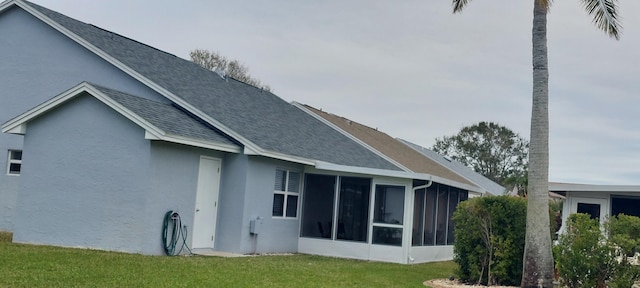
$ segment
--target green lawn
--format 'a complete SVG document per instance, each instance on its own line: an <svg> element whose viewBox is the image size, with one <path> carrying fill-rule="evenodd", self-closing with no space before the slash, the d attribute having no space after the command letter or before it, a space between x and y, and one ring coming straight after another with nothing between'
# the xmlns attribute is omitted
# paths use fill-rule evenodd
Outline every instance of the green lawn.
<svg viewBox="0 0 640 288"><path fill-rule="evenodd" d="M429 279L445 278L453 274L455 267L454 262L445 262L414 265L404 265L340 259L306 255L227 258L194 256L186 257L171 257L147 256L90 250L14 244L10 243L11 236L0 232L0 287L423 287L422 282Z"/></svg>

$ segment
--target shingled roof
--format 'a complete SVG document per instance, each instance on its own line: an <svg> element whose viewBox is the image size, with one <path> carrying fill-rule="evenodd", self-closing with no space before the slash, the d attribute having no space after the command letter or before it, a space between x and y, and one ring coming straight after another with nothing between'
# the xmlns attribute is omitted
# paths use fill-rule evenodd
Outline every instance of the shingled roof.
<svg viewBox="0 0 640 288"><path fill-rule="evenodd" d="M505 191L505 187L502 186L489 179L465 165L455 160L446 158L442 155L431 150L421 146L402 139L396 139L428 158L464 177L478 186L483 188L491 194L496 195L503 195Z"/></svg>
<svg viewBox="0 0 640 288"><path fill-rule="evenodd" d="M270 92L230 78L224 78L191 62L120 35L74 19L27 1L16 0L15 2L59 31L163 95L180 107L214 127L244 146L245 152L274 157L288 160L305 159L349 166L401 171L402 169L293 106Z"/></svg>
<svg viewBox="0 0 640 288"><path fill-rule="evenodd" d="M499 185L460 163L453 161L448 161L441 155L412 143L402 140L394 138L383 132L343 117L326 112L308 105L298 104L301 108L317 115L332 124L338 129L343 131L356 138L404 168L412 172L419 173L424 173L464 184L479 187L483 190L495 195L499 195L504 192L504 188Z"/></svg>
<svg viewBox="0 0 640 288"><path fill-rule="evenodd" d="M148 139L159 140L236 153L241 152L241 147L234 141L188 113L173 105L154 101L86 82L83 82L2 124L2 131L19 134L25 134L27 123L56 108L69 102L73 99L89 95L97 99L146 130Z"/></svg>

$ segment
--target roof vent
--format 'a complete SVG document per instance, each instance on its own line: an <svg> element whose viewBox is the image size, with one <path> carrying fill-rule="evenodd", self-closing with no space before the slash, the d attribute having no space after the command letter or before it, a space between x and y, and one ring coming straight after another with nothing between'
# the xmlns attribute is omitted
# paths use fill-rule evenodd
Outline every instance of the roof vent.
<svg viewBox="0 0 640 288"><path fill-rule="evenodd" d="M227 79L224 77L226 77L226 73L223 69L217 68L213 71L217 74L223 79Z"/></svg>

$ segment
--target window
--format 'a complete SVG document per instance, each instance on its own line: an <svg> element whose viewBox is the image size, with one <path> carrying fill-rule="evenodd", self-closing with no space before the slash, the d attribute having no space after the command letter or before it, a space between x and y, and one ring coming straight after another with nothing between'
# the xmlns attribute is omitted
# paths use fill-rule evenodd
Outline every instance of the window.
<svg viewBox="0 0 640 288"><path fill-rule="evenodd" d="M333 240L367 242L368 232L371 191L372 178L342 177L329 175L305 174L304 196L302 214L301 237L321 238Z"/></svg>
<svg viewBox="0 0 640 288"><path fill-rule="evenodd" d="M338 206L338 216L337 221L338 225L336 238L342 240L346 240L363 242L367 242L368 223L371 183L371 179L367 178L345 177L340 177L340 186Z"/></svg>
<svg viewBox="0 0 640 288"><path fill-rule="evenodd" d="M601 208L599 204L583 203L578 203L577 206L577 213L582 213L587 214L589 215L591 219L600 219L600 210Z"/></svg>
<svg viewBox="0 0 640 288"><path fill-rule="evenodd" d="M278 169L276 171L273 201L272 216L276 217L293 218L297 217L299 191L300 187L300 174L301 173Z"/></svg>
<svg viewBox="0 0 640 288"><path fill-rule="evenodd" d="M404 200L405 186L377 185L375 191L375 196L374 217L372 243L377 244L398 246L402 246L402 237L404 210Z"/></svg>
<svg viewBox="0 0 640 288"><path fill-rule="evenodd" d="M8 157L8 161L7 174L12 175L20 175L21 171L22 157L22 151L20 150L9 150Z"/></svg>
<svg viewBox="0 0 640 288"><path fill-rule="evenodd" d="M322 238L330 239L332 236L332 225L335 197L335 188L337 176L310 174L305 174L305 187L303 204L301 236L305 237Z"/></svg>
<svg viewBox="0 0 640 288"><path fill-rule="evenodd" d="M620 196L611 196L611 215L616 216L620 214L623 214L631 216L640 216L640 209L637 208L640 207L640 197Z"/></svg>

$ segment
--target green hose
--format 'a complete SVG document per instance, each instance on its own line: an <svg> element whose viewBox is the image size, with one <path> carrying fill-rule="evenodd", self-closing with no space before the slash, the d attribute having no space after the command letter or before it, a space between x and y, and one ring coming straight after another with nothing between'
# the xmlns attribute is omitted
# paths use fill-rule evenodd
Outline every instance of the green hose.
<svg viewBox="0 0 640 288"><path fill-rule="evenodd" d="M180 255L183 249L186 248L191 255L191 251L186 243L187 235L187 226L182 226L180 214L171 210L165 213L163 221L163 225L162 240L164 251L166 255L171 256ZM182 237L182 245L178 251L176 251L176 248L180 239Z"/></svg>

